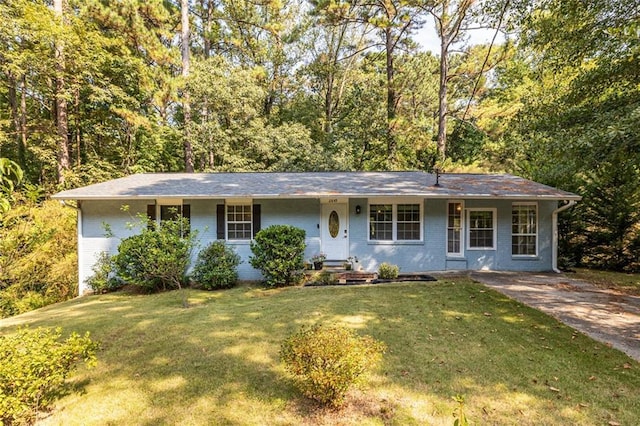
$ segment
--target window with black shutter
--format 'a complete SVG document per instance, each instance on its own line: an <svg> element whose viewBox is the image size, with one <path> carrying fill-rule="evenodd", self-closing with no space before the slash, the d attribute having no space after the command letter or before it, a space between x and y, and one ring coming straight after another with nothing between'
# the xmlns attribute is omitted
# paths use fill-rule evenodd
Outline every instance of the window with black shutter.
<svg viewBox="0 0 640 426"><path fill-rule="evenodd" d="M221 204L217 205L216 214L217 221L216 225L217 235L217 239L238 240L251 240L261 228L261 205L257 204L229 204L225 205Z"/></svg>

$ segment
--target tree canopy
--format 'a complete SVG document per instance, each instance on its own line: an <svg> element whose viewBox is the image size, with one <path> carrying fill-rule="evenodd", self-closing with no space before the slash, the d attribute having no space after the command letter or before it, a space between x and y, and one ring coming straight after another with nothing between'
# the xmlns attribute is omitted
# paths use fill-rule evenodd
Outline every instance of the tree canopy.
<svg viewBox="0 0 640 426"><path fill-rule="evenodd" d="M640 240L640 144L637 125L640 117L640 10L635 0L498 0L361 2L357 0L286 0L274 1L150 0L8 0L0 4L0 155L24 173L24 182L45 194L136 172L274 170L286 171L410 169L456 171L506 171L579 193L585 198L563 227L567 262L620 269L637 269ZM433 24L442 49L435 53L420 51L416 42L416 32ZM475 27L489 29L503 41L479 46L468 42ZM4 180L3 205L21 198L10 197L17 175Z"/></svg>

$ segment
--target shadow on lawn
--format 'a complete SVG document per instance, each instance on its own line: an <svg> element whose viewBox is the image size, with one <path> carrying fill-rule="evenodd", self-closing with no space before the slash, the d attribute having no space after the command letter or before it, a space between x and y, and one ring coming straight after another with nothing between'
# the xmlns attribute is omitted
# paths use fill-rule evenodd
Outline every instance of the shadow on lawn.
<svg viewBox="0 0 640 426"><path fill-rule="evenodd" d="M622 365L624 357L578 334L546 316L476 284L455 285L443 282L330 288L292 288L281 290L260 290L243 288L211 293L190 291L190 298L197 306L183 310L178 294L135 296L111 294L46 308L38 315L17 317L7 326L21 323L59 325L69 332L89 330L103 345L97 370L89 370L80 380L90 379L91 393L103 392L102 400L91 399L95 413L107 413L100 423L130 422L132 413L140 413L135 424L196 423L328 423L343 415L357 423L374 417L383 422L450 422L455 403L450 398L458 393L466 396L471 420L484 423L607 423L622 415L640 381L637 377L632 386L621 384L629 371L617 371L602 385L595 379L592 393L586 385L595 364L609 371ZM279 343L302 324L341 322L386 343L389 348L379 372L373 377L370 385L343 414L322 410L298 396L278 360ZM60 407L70 412L78 407L64 406Z"/></svg>

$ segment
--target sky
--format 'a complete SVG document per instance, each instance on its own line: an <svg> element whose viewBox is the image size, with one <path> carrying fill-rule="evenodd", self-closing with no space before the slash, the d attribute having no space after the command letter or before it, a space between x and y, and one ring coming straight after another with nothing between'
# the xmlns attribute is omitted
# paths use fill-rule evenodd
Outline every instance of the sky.
<svg viewBox="0 0 640 426"><path fill-rule="evenodd" d="M430 51L435 54L439 54L440 50L440 41L436 34L436 32L433 19L429 19L424 25L414 36L414 40L420 44L423 51ZM490 43L495 33L495 29L478 29L478 30L469 30L469 43L473 45ZM496 43L499 44L503 43L505 39L503 34L500 32L496 38Z"/></svg>

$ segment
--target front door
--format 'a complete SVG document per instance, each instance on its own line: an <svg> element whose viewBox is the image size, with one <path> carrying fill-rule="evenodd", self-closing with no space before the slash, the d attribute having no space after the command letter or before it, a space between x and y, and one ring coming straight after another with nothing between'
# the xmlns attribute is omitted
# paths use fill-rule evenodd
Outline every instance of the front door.
<svg viewBox="0 0 640 426"><path fill-rule="evenodd" d="M348 233L348 203L328 203L322 205L320 232L322 252L326 254L328 260L346 260L348 256L348 246L349 242Z"/></svg>

